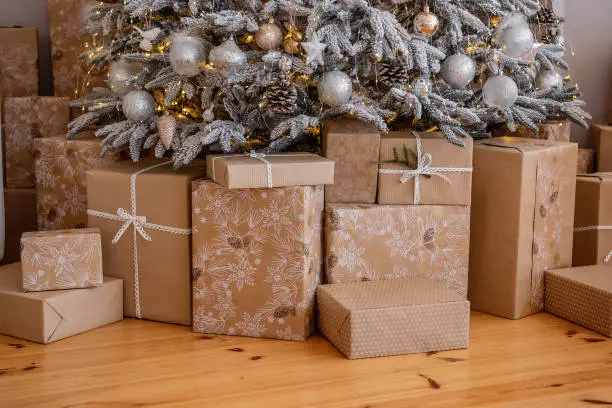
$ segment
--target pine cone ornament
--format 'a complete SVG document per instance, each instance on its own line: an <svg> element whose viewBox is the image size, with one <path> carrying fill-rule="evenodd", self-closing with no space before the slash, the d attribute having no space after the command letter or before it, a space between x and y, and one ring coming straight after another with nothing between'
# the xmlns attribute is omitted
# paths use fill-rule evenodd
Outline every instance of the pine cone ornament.
<svg viewBox="0 0 612 408"><path fill-rule="evenodd" d="M280 113L292 113L295 109L297 101L297 95L298 97L296 86L288 78L283 78L279 83L270 87L265 96L267 108L272 111Z"/></svg>
<svg viewBox="0 0 612 408"><path fill-rule="evenodd" d="M558 24L564 21L564 19L560 18L553 10L552 8L542 7L536 14L531 17L532 23L547 24Z"/></svg>
<svg viewBox="0 0 612 408"><path fill-rule="evenodd" d="M378 75L378 80L389 87L406 85L409 81L409 71L405 65L396 61L392 62L382 62L379 64Z"/></svg>

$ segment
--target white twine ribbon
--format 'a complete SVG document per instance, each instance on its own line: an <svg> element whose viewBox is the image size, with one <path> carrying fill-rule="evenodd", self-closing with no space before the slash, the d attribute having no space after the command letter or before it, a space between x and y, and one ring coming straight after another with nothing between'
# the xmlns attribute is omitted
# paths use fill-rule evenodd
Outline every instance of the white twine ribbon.
<svg viewBox="0 0 612 408"><path fill-rule="evenodd" d="M412 132L416 140L417 154L417 168L404 170L398 169L379 169L378 172L382 174L397 174L401 175L400 182L404 184L414 178L414 199L413 203L416 205L420 203L420 185L419 180L421 175L437 176L450 183L450 179L442 173L447 172L472 172L472 168L434 167L431 166L433 157L432 157L431 153L422 154L421 139L417 132Z"/></svg>
<svg viewBox="0 0 612 408"><path fill-rule="evenodd" d="M191 229L173 227L159 224L148 223L146 217L137 215L136 196L136 177L141 174L153 169L173 163L168 161L139 170L132 174L130 182L131 208L131 213L122 208L118 208L115 214L88 209L87 211L88 215L110 220L121 221L123 223L111 242L114 244L118 243L130 226L133 226L133 254L134 282L134 289L136 313L136 318L141 318L139 267L137 243L139 235L147 241L152 241L151 237L147 234L146 229L152 229L175 234L190 235L192 231Z"/></svg>
<svg viewBox="0 0 612 408"><path fill-rule="evenodd" d="M574 228L574 232L592 231L595 230L612 230L612 226L602 225L604 226L592 226L578 227ZM603 259L604 263L609 263L609 262L612 258L612 248L608 253Z"/></svg>

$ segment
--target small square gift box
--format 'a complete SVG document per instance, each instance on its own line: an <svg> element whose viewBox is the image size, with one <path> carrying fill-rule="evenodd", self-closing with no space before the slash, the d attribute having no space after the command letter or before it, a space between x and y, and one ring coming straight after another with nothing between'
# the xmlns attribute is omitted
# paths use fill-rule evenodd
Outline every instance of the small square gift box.
<svg viewBox="0 0 612 408"><path fill-rule="evenodd" d="M306 153L290 153L268 154L252 152L244 155L207 155L207 176L217 183L229 189L265 188L333 184L334 180L334 161L314 154Z"/></svg>
<svg viewBox="0 0 612 408"><path fill-rule="evenodd" d="M381 136L378 190L378 204L397 204L470 205L471 199L472 167L472 157L473 143L471 139L466 139L464 147L456 146L448 142L441 133L394 132Z"/></svg>
<svg viewBox="0 0 612 408"><path fill-rule="evenodd" d="M21 239L21 251L23 286L24 291L40 291L95 287L103 284L102 251L100 233L98 229L77 229L75 230L66 230L24 233Z"/></svg>

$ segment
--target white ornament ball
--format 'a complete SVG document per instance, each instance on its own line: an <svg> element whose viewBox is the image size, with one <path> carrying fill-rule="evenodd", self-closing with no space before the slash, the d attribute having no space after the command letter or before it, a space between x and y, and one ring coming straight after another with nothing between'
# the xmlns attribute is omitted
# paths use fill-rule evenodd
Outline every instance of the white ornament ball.
<svg viewBox="0 0 612 408"><path fill-rule="evenodd" d="M528 25L524 22L516 21L501 28L499 33L497 35L497 40L503 52L507 55L514 58L518 58L530 52L535 41L533 33Z"/></svg>
<svg viewBox="0 0 612 408"><path fill-rule="evenodd" d="M433 36L438 30L439 26L439 20L437 16L430 11L428 6L425 6L424 11L417 14L413 21L414 29L416 33L424 36L429 37Z"/></svg>
<svg viewBox="0 0 612 408"><path fill-rule="evenodd" d="M191 36L176 36L172 41L169 53L169 59L172 67L176 73L182 76L191 77L198 75L200 72L200 65L205 59L205 51L202 42L196 38Z"/></svg>
<svg viewBox="0 0 612 408"><path fill-rule="evenodd" d="M342 71L329 71L324 73L321 81L318 87L318 94L321 102L331 107L339 106L348 102L351 98L353 89L352 88L352 82L350 77Z"/></svg>
<svg viewBox="0 0 612 408"><path fill-rule="evenodd" d="M410 83L411 89L413 94L417 96L427 95L431 93L432 85L430 80L424 77L417 77Z"/></svg>
<svg viewBox="0 0 612 408"><path fill-rule="evenodd" d="M544 90L556 88L557 89L562 89L564 86L564 80L562 75L558 71L554 70L541 70L536 78L536 88L539 89Z"/></svg>
<svg viewBox="0 0 612 408"><path fill-rule="evenodd" d="M145 90L134 90L130 92L123 98L122 107L123 112L128 119L134 122L142 122L151 116L155 111L155 102L153 96Z"/></svg>
<svg viewBox="0 0 612 408"><path fill-rule="evenodd" d="M497 107L502 110L504 110L512 106L515 102L519 95L518 88L514 80L504 75L498 75L489 78L485 83L482 89L484 101L489 106Z"/></svg>
<svg viewBox="0 0 612 408"><path fill-rule="evenodd" d="M283 34L281 29L277 24L268 23L260 26L256 33L255 38L256 43L261 49L266 50L270 50L277 49L280 45L283 38Z"/></svg>
<svg viewBox="0 0 612 408"><path fill-rule="evenodd" d="M134 85L128 82L137 76L138 72L138 67L123 60L121 60L113 63L110 68L107 83L113 92L117 95L122 97L136 88Z"/></svg>
<svg viewBox="0 0 612 408"><path fill-rule="evenodd" d="M476 65L473 59L464 54L455 54L446 58L443 63L441 69L441 75L445 82L453 88L458 89L464 88L467 85L474 79L476 72Z"/></svg>
<svg viewBox="0 0 612 408"><path fill-rule="evenodd" d="M213 64L215 68L217 68L223 71L229 71L230 68L242 65L247 62L247 56L236 44L233 39L230 38L220 45L212 49L209 54L209 62Z"/></svg>

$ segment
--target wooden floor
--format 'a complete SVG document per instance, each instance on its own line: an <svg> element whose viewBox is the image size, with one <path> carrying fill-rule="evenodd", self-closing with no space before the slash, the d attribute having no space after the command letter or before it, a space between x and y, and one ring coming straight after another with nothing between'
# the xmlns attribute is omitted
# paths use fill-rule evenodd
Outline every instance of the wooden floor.
<svg viewBox="0 0 612 408"><path fill-rule="evenodd" d="M0 407L63 407L67 408L150 407L328 407L341 408L426 407L550 407L559 408L612 406L612 341L548 314L539 314L515 322L473 312L470 350L348 361L318 334L305 343L194 334L189 328L128 319L116 324L46 346L38 345L0 336Z"/></svg>

